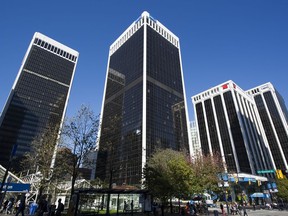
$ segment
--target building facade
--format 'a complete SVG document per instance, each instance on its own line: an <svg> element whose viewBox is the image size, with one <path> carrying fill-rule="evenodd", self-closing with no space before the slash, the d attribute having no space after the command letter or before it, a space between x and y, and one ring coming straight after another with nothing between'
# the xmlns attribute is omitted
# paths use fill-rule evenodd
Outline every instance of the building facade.
<svg viewBox="0 0 288 216"><path fill-rule="evenodd" d="M198 128L202 154L212 154L217 153L222 157L225 169L229 172L240 173L250 173L254 175L260 170L268 170L273 169L272 159L269 153L269 147L267 144L262 124L253 99L244 91L232 81L228 81L192 97L196 119L196 123Z"/></svg>
<svg viewBox="0 0 288 216"><path fill-rule="evenodd" d="M110 47L106 79L101 114L101 125L98 148L98 154L96 170L96 176L103 180L112 178L113 183L120 184L141 184L142 178L142 172L147 160L153 153L156 149L167 148L190 151L191 146L190 141L190 134L188 130L189 123L183 78L179 39L170 31L158 21L153 18L147 12L143 12L141 16L134 22L123 33Z"/></svg>
<svg viewBox="0 0 288 216"><path fill-rule="evenodd" d="M7 168L10 156L13 156L15 163L11 165L17 172L20 168L19 161L25 153L30 151L30 146L32 141L47 128L61 127L68 101L70 91L78 58L78 52L40 33L36 32L34 35L22 62L21 66L9 96L2 112L0 120L0 164Z"/></svg>
<svg viewBox="0 0 288 216"><path fill-rule="evenodd" d="M191 142L192 143L193 155L196 155L201 152L201 146L199 140L198 130L197 125L195 120L190 122Z"/></svg>
<svg viewBox="0 0 288 216"><path fill-rule="evenodd" d="M265 133L269 147L269 153L273 163L273 170L288 170L287 162L288 160L288 124L287 126L288 118L288 113L283 98L271 83L267 83L247 91L247 93L253 97L255 101Z"/></svg>

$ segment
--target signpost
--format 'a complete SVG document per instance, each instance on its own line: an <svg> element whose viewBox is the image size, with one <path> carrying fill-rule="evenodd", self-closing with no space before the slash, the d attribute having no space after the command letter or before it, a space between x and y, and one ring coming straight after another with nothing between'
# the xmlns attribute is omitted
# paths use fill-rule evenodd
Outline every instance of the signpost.
<svg viewBox="0 0 288 216"><path fill-rule="evenodd" d="M19 193L28 192L30 189L30 184L14 183L4 183L3 187L4 191L11 192L15 192Z"/></svg>

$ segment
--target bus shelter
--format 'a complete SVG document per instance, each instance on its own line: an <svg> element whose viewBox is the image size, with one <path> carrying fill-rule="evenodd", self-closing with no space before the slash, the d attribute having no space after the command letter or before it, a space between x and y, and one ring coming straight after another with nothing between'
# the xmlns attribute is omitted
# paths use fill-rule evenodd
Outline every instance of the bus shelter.
<svg viewBox="0 0 288 216"><path fill-rule="evenodd" d="M130 214L134 214L152 211L152 200L151 196L147 190L134 189L84 189L75 192L71 199L72 205L74 210L72 215L76 216L89 215L100 215L106 214L108 205L109 205L109 214L121 215L129 213ZM111 195L109 200L108 195Z"/></svg>

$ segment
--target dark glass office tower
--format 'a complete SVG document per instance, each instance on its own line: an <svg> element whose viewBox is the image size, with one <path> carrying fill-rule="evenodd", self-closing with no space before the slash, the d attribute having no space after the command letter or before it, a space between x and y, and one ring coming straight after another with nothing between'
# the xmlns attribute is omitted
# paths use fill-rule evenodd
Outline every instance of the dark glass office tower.
<svg viewBox="0 0 288 216"><path fill-rule="evenodd" d="M266 170L273 169L268 147L265 141L265 134L263 137L263 128L259 118L255 104L251 97L232 81L228 81L220 85L212 88L197 95L192 97L196 119L197 122L202 153L208 155L206 154L216 153L220 154L228 172L257 174L257 170Z"/></svg>
<svg viewBox="0 0 288 216"><path fill-rule="evenodd" d="M287 171L288 169L287 163L288 159L288 142L287 109L285 105L284 101L282 97L273 86L271 83L267 83L260 86L254 88L246 92L254 97L255 102L261 119L270 149L269 153L273 159L274 170L279 169Z"/></svg>
<svg viewBox="0 0 288 216"><path fill-rule="evenodd" d="M118 184L141 184L142 178L142 170L147 160L153 153L156 149L165 148L169 148L177 150L186 150L189 154L191 146L188 131L188 115L186 103L180 52L179 39L158 21L153 18L145 11L110 47L108 64L101 116L102 121L98 149L98 155L96 173L96 177L109 181L112 172L112 182Z"/></svg>
<svg viewBox="0 0 288 216"><path fill-rule="evenodd" d="M11 91L4 108L0 120L0 164L7 167L12 148L16 149L16 152L13 152L14 158L14 162L13 167L15 171L19 171L20 167L18 163L25 152L29 152L31 141L46 128L61 125L67 105L71 86L78 58L78 52L40 33L35 33L27 51Z"/></svg>

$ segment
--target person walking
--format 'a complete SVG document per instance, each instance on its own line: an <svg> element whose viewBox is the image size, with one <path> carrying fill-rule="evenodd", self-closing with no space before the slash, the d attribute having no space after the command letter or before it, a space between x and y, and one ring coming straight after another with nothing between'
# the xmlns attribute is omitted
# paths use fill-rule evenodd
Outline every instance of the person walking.
<svg viewBox="0 0 288 216"><path fill-rule="evenodd" d="M243 216L248 216L246 209L246 207L247 206L243 205Z"/></svg>
<svg viewBox="0 0 288 216"><path fill-rule="evenodd" d="M58 203L56 211L56 216L61 216L61 212L62 213L64 209L64 205L61 201L61 198L59 198L58 201Z"/></svg>
<svg viewBox="0 0 288 216"><path fill-rule="evenodd" d="M11 214L13 209L14 202L14 198L10 198L6 208L6 214Z"/></svg>
<svg viewBox="0 0 288 216"><path fill-rule="evenodd" d="M223 216L224 214L224 207L222 203L220 204L220 208L221 210Z"/></svg>
<svg viewBox="0 0 288 216"><path fill-rule="evenodd" d="M25 201L25 197L22 195L20 199L19 207L18 208L15 216L18 216L21 212L22 216L24 216L25 206L26 208Z"/></svg>
<svg viewBox="0 0 288 216"><path fill-rule="evenodd" d="M123 212L127 212L128 206L127 202L125 200L124 203L124 207ZM154 205L153 207L153 213L154 211Z"/></svg>
<svg viewBox="0 0 288 216"><path fill-rule="evenodd" d="M43 216L44 212L48 212L48 203L46 199L46 197L44 194L40 199L38 205L38 207L36 211L36 215L39 216Z"/></svg>
<svg viewBox="0 0 288 216"><path fill-rule="evenodd" d="M253 209L255 212L256 208L256 204L254 200L252 202Z"/></svg>

